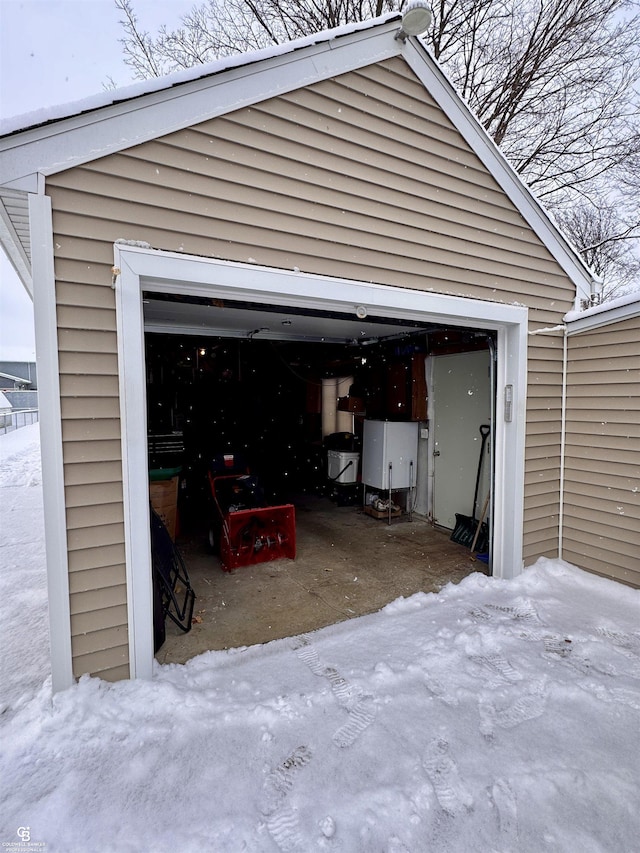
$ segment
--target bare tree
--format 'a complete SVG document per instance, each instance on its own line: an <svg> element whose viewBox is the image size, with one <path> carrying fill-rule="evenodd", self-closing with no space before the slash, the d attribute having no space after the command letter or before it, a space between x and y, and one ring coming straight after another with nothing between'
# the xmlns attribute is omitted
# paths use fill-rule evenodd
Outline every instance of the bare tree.
<svg viewBox="0 0 640 853"><path fill-rule="evenodd" d="M621 216L618 205L610 203L596 207L581 202L558 216L559 223L564 232L575 245L581 247L581 253L586 262L602 281L602 291L599 299L604 301L616 298L637 289L640 278L640 255L635 252L632 241L640 239L640 229L637 224L627 222Z"/></svg>
<svg viewBox="0 0 640 853"><path fill-rule="evenodd" d="M367 20L393 10L397 4L392 0L207 0L196 6L182 19L183 26L171 31L163 26L154 38L140 29L132 0L115 0L115 6L122 14L120 22L125 34L122 40L126 63L132 68L137 79L160 76L201 63L206 63L227 55L260 49L354 22Z"/></svg>
<svg viewBox="0 0 640 853"><path fill-rule="evenodd" d="M553 211L587 261L596 268L619 266L622 279L630 276L629 254L638 243L640 166L640 2L634 0L433 0L433 24L423 39L482 124L532 190ZM372 18L395 8L394 0L206 0L184 17L180 28L170 31L163 27L154 38L140 29L131 0L114 0L122 16L124 57L138 79L157 76L238 52L263 48L328 28ZM607 225L609 237L595 242L576 224L590 210L590 221ZM610 196L614 186L616 193L621 227L613 227Z"/></svg>

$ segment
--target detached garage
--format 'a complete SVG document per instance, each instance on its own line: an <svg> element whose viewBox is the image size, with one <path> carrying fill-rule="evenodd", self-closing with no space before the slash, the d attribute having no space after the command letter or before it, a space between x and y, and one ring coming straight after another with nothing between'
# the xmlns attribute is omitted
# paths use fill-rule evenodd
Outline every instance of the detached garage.
<svg viewBox="0 0 640 853"><path fill-rule="evenodd" d="M560 543L564 345L556 329L566 314L596 289L587 270L454 92L418 38L397 39L400 17L393 15L254 55L247 55L90 100L41 123L13 121L0 138L0 185L4 245L34 299L40 389L54 690L86 672L108 679L151 676L154 656L152 572L149 532L149 472L164 467L157 454L194 451L179 467L193 508L198 501L197 459L239 451L253 456L276 500L313 492L315 471L326 488L327 437L350 433L359 465L354 513L367 506L365 424L414 424L417 447L407 494L394 501L388 481L378 491L421 524L451 530L456 511L470 515L482 424L490 428L481 489L490 529L488 572L507 579L541 556L557 557ZM451 440L461 423L471 436L466 462L457 458ZM455 479L466 492L460 507ZM179 521L187 527L196 510Z"/></svg>

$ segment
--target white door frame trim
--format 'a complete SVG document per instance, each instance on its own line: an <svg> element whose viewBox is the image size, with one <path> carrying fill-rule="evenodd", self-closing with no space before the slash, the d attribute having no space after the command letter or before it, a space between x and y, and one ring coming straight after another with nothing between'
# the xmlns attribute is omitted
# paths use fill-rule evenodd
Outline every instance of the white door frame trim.
<svg viewBox="0 0 640 853"><path fill-rule="evenodd" d="M468 326L496 331L498 360L496 384L494 535L493 570L496 577L509 578L519 574L523 566L523 525L525 418L527 367L527 308L428 292L204 258L115 243L114 258L120 389L126 563L131 677L151 678L153 670L153 625L147 457L146 385L142 291L171 293L354 313L357 306L364 305L371 316ZM513 417L506 422L502 398L506 384L513 387Z"/></svg>

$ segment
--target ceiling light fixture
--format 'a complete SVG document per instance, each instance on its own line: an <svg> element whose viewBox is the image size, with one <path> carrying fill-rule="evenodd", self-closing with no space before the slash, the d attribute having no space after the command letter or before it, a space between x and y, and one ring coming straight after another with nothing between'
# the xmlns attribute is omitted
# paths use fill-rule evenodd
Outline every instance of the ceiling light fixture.
<svg viewBox="0 0 640 853"><path fill-rule="evenodd" d="M402 22L401 27L395 37L405 43L407 36L415 36L421 34L431 26L432 14L428 5L422 0L409 0L404 7L402 14Z"/></svg>

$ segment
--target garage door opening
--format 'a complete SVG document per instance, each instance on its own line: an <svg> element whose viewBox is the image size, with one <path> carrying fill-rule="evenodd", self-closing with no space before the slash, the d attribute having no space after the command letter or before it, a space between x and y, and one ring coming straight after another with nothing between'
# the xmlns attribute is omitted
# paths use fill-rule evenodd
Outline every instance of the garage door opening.
<svg viewBox="0 0 640 853"><path fill-rule="evenodd" d="M149 439L147 427L147 360L144 341L155 335L182 336L199 346L201 337L255 343L262 340L291 344L317 344L368 349L377 345L377 339L387 338L386 345L401 346L403 339L453 331L492 338L495 345L494 409L491 435L493 480L490 509L492 531L491 573L505 579L519 574L523 564L524 451L527 354L527 308L422 291L401 286L390 286L159 251L142 246L116 243L114 247L114 282L116 304L123 483L124 539L131 677L151 678L154 656L152 561L149 540ZM428 437L417 440L427 463L418 465L414 519L424 512L423 528L437 532L428 518L430 497L429 462L435 452L432 425L415 420L419 430L428 428ZM357 513L355 506L336 506L334 511L348 513L385 534L417 529L417 523L388 525ZM286 312L275 331L271 323L283 308ZM285 357L295 370L295 359L304 356L296 353ZM240 571L224 576L225 580L244 576ZM426 485L420 482L420 472L428 471ZM228 320L220 328L216 324L223 315ZM427 507L419 509L426 493ZM229 319L233 317L240 324L237 329ZM297 631L289 620L289 634ZM300 509L299 517L313 514ZM321 495L319 499L330 503L332 499ZM258 598L255 584L250 595Z"/></svg>
<svg viewBox="0 0 640 853"><path fill-rule="evenodd" d="M354 317L319 311L303 311L144 292L148 456L152 496L176 538L197 595L194 628L186 635L167 620L165 639L156 656L162 662L183 662L202 651L250 645L297 634L376 611L397 597L436 590L475 571L489 572L488 562L472 561L470 548L449 540L456 515L438 517L433 507L454 501L456 512L480 516L480 498L473 504L478 458L477 428L493 416L492 356L496 335L472 328ZM218 501L213 501L210 473L214 459L240 459L265 507L293 506L296 559L279 558L241 565L232 572L225 571L218 544L230 502L218 479ZM390 469L379 474L376 441L384 433L385 440L400 442L394 452L411 457L411 470ZM489 443L482 469L482 495L489 493L492 463ZM230 512L246 507L238 497ZM442 407L433 392L441 387ZM259 547L268 541L255 532ZM484 515L490 529L490 511Z"/></svg>

